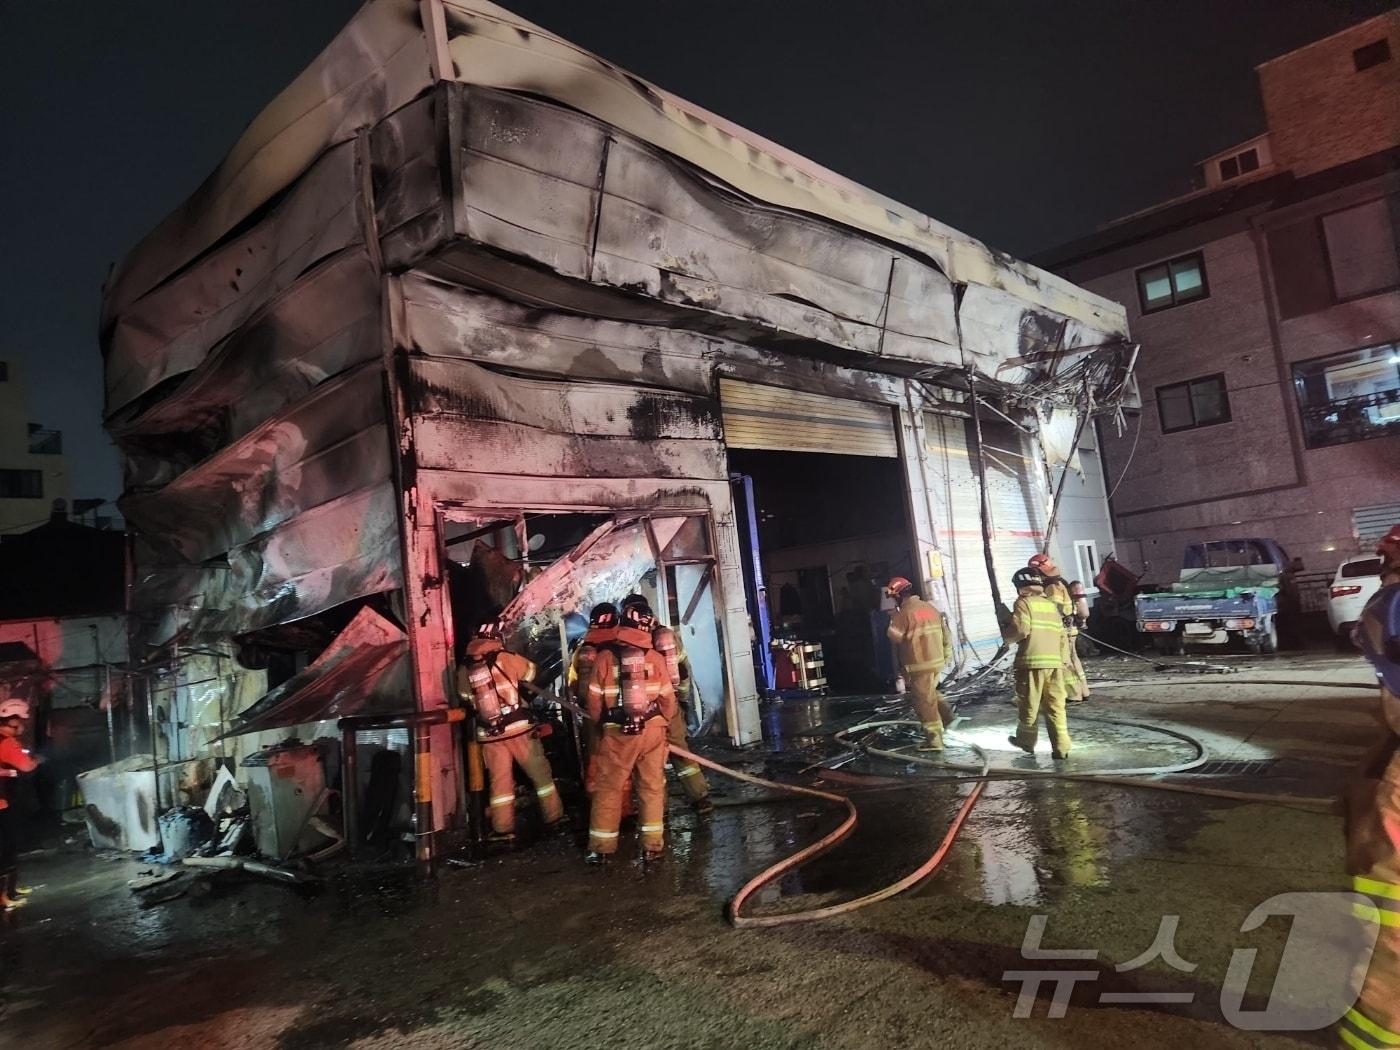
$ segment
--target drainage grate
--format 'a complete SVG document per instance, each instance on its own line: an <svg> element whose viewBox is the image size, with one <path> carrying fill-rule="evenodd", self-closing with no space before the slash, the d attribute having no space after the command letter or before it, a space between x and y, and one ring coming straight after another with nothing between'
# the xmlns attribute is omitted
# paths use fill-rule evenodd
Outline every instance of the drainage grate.
<svg viewBox="0 0 1400 1050"><path fill-rule="evenodd" d="M1189 772L1194 775L1243 776L1260 776L1267 775L1278 761L1276 758L1266 760L1242 761L1213 761Z"/></svg>

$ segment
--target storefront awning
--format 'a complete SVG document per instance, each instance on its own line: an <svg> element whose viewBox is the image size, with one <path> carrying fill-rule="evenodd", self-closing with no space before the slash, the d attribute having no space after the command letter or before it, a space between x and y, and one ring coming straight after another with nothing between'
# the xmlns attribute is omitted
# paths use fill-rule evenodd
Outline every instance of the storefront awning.
<svg viewBox="0 0 1400 1050"><path fill-rule="evenodd" d="M233 719L226 737L357 715L394 713L412 708L408 679L407 639L404 630L365 606L312 664L266 695Z"/></svg>

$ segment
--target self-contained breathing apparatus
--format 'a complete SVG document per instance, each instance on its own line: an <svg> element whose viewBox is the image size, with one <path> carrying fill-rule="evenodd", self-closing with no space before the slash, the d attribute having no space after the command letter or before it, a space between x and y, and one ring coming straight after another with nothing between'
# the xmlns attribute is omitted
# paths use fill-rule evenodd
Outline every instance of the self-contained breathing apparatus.
<svg viewBox="0 0 1400 1050"><path fill-rule="evenodd" d="M640 733L649 719L661 713L658 698L661 683L654 678L647 656L650 649L654 619L648 607L634 604L623 609L617 640L605 646L614 655L617 678L613 703L605 707L603 721L618 725L624 734L633 735Z"/></svg>
<svg viewBox="0 0 1400 1050"><path fill-rule="evenodd" d="M530 706L522 701L518 684L496 664L504 649L499 622L483 624L467 648L467 691L474 709L479 733L485 739L514 735L527 730L533 718Z"/></svg>

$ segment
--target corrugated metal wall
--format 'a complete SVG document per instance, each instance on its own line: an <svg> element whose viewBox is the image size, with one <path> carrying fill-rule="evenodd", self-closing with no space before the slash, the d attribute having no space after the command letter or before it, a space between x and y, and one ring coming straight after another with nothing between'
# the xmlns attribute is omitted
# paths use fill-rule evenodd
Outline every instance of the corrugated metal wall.
<svg viewBox="0 0 1400 1050"><path fill-rule="evenodd" d="M933 485L941 514L938 532L945 551L945 571L953 616L960 624L960 638L980 658L990 658L1001 642L983 550L978 473L973 440L968 436L969 422L962 417L928 414L924 419ZM1004 602L1014 599L1010 576L1039 549L1044 527L1045 512L1033 473L1034 462L1028 441L1012 427L984 424L984 441L987 447L987 483L995 567Z"/></svg>
<svg viewBox="0 0 1400 1050"><path fill-rule="evenodd" d="M829 453L898 458L898 446L892 410L888 406L723 378L719 381L725 443L730 448Z"/></svg>

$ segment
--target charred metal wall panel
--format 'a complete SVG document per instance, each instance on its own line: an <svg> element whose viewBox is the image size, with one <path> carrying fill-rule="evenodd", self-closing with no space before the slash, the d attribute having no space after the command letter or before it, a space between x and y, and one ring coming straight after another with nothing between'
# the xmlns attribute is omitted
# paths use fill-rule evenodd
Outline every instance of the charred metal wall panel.
<svg viewBox="0 0 1400 1050"><path fill-rule="evenodd" d="M104 296L104 320L126 311L132 303L207 251L304 174L330 148L353 139L360 129L375 124L427 90L433 81L432 62L417 0L372 0L364 5L324 51L252 121L221 164L195 193L143 239L118 268Z"/></svg>
<svg viewBox="0 0 1400 1050"><path fill-rule="evenodd" d="M353 144L347 143L332 150L299 179L261 222L228 241L134 303L117 316L109 338L107 368L107 414L112 415L166 379L189 372L202 364L212 347L299 278L313 264L362 239L357 206L358 191Z"/></svg>
<svg viewBox="0 0 1400 1050"><path fill-rule="evenodd" d="M520 257L553 273L651 299L697 315L687 326L719 328L724 317L736 333L747 326L760 336L810 339L854 352L929 365L957 362L952 286L936 267L836 225L749 200L641 142L577 113L533 99L468 86L456 89L449 110L454 128L456 232L465 240Z"/></svg>
<svg viewBox="0 0 1400 1050"><path fill-rule="evenodd" d="M382 320L380 312L380 280L363 248L353 248L337 254L314 267L220 343L182 382L163 398L121 423L109 422L108 427L120 444L136 446L134 439L209 430L208 444L216 447L234 441L293 404L320 383L362 363L382 358Z"/></svg>
<svg viewBox="0 0 1400 1050"><path fill-rule="evenodd" d="M417 464L428 469L495 469L505 464L520 475L564 479L603 477L690 478L721 480L726 474L714 401L682 393L601 383L571 383L504 376L466 361L413 361L411 395Z"/></svg>

